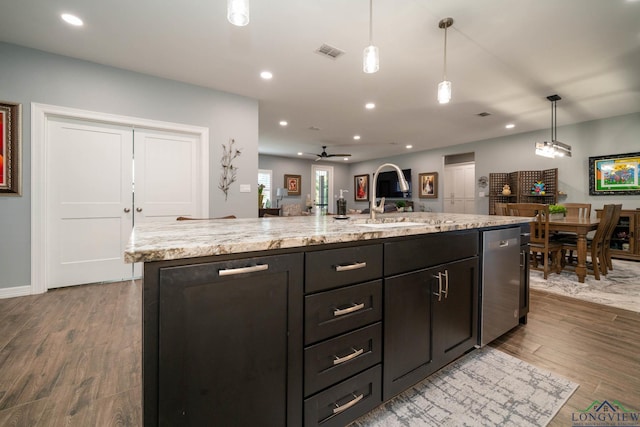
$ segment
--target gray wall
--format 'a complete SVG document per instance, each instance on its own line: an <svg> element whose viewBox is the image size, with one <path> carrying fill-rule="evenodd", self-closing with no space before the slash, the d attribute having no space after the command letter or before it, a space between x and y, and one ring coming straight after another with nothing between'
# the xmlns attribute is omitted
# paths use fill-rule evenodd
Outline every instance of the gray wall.
<svg viewBox="0 0 640 427"><path fill-rule="evenodd" d="M301 175L301 196L288 196L282 199L281 203L292 204L298 203L304 205L307 194L311 194L311 198L313 199L311 166L319 164L314 161L303 159L298 159L267 155L259 155L259 169L263 169L272 170L272 176L274 191L276 187L284 187L284 175L288 174ZM349 191L345 197L348 203L348 207L352 206L353 200L351 178L349 171L349 165L337 162L325 162L321 165L332 166L334 169L334 201L339 195L339 190L344 189Z"/></svg>
<svg viewBox="0 0 640 427"><path fill-rule="evenodd" d="M379 160L363 162L352 165L350 171L352 175L369 173L371 176L379 165L385 162L395 163L403 169L412 168L412 182L417 182L419 172L439 172L439 185L438 194L442 195L443 189L444 156L470 152L475 153L476 181L481 176L488 176L493 172L509 172L521 170L540 170L558 167L559 189L567 194L566 198L562 198L558 202L584 202L591 203L593 209L600 208L605 204L614 202L622 203L624 209L640 208L640 195L589 196L589 157L634 152L640 152L640 113L627 115L558 127L557 132L559 140L572 146L572 158L550 159L534 155L534 142L549 140L550 130L544 130L479 141L445 148L402 155ZM438 212L443 212L443 200L441 196L436 199L419 199L415 190L413 200L418 210L420 206ZM476 198L476 212L480 214L488 214L489 197L477 198ZM476 196L481 191L488 192L488 187L484 188L477 187ZM367 203L359 203L358 208L365 208Z"/></svg>
<svg viewBox="0 0 640 427"><path fill-rule="evenodd" d="M234 214L240 217L257 217L256 206L258 157L258 104L257 100L87 62L3 43L0 43L0 96L3 100L22 103L22 130L23 152L22 165L23 193L21 197L0 197L0 288L30 285L31 153L31 117L30 104L34 102L127 116L200 126L210 128L210 216ZM220 171L221 146L228 143L229 138L234 138L242 154L234 163L239 169L237 182L232 185L227 203L222 192L217 188ZM239 193L239 184L251 184L252 193Z"/></svg>

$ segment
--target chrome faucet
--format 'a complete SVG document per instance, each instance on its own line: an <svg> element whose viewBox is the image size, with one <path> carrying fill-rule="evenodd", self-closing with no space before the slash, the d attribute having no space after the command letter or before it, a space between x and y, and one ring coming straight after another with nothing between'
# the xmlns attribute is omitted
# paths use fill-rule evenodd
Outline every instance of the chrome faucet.
<svg viewBox="0 0 640 427"><path fill-rule="evenodd" d="M373 184L371 192L370 211L370 218L375 219L375 212L383 213L384 211L385 198L383 196L381 199L380 205L376 207L376 191L377 181L378 175L381 169L388 166L394 168L397 172L400 188L401 191L405 193L409 191L409 186L403 174L401 169L396 165L391 163L385 163L378 167L373 176Z"/></svg>

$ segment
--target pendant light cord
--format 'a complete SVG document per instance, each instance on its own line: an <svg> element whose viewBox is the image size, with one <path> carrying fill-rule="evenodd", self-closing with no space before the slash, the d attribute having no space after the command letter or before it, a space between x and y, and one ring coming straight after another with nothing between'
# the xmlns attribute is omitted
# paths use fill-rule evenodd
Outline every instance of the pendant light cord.
<svg viewBox="0 0 640 427"><path fill-rule="evenodd" d="M446 72L447 52L447 30L448 26L445 26L444 31L445 29L444 44L444 56L443 75L443 81L446 81Z"/></svg>
<svg viewBox="0 0 640 427"><path fill-rule="evenodd" d="M372 45L372 18L373 15L372 10L372 4L373 0L370 0L370 16L369 35L369 45Z"/></svg>

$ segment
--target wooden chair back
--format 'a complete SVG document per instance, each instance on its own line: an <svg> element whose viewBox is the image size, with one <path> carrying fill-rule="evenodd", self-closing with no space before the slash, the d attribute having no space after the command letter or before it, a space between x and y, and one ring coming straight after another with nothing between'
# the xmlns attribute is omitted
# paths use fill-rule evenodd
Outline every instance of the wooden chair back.
<svg viewBox="0 0 640 427"><path fill-rule="evenodd" d="M590 218L591 214L591 204L585 203L564 203L563 205L567 210L566 217L571 218Z"/></svg>
<svg viewBox="0 0 640 427"><path fill-rule="evenodd" d="M533 267L537 267L537 254L541 255L543 263L544 279L546 280L549 272L551 271L551 256L555 264L555 270L558 274L561 270L561 260L562 244L550 240L549 221L549 205L537 203L511 203L506 206L508 210L513 216L531 217L530 228L530 249L533 254Z"/></svg>
<svg viewBox="0 0 640 427"><path fill-rule="evenodd" d="M543 244L548 243L549 231L549 206L545 204L535 203L509 203L507 206L508 211L515 216L532 217L532 221L530 224L530 241Z"/></svg>
<svg viewBox="0 0 640 427"><path fill-rule="evenodd" d="M608 222L608 227L606 231L604 236L603 247L605 264L606 268L611 269L612 271L613 267L611 257L610 247L611 243L611 239L620 218L622 208L622 204L615 204L613 210L611 217Z"/></svg>
<svg viewBox="0 0 640 427"><path fill-rule="evenodd" d="M508 203L496 202L495 205L495 213L496 215L505 216L509 216L510 214L507 208Z"/></svg>

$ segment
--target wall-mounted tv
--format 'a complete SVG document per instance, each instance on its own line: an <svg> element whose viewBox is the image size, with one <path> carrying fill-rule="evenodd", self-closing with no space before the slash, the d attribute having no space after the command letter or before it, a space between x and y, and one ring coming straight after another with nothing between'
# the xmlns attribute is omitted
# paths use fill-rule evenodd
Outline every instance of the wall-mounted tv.
<svg viewBox="0 0 640 427"><path fill-rule="evenodd" d="M391 198L411 198L412 191L411 176L411 169L403 169L402 172L409 185L409 192L405 193L401 192L397 173L395 170L391 171L379 172L376 187L376 198L382 197Z"/></svg>

